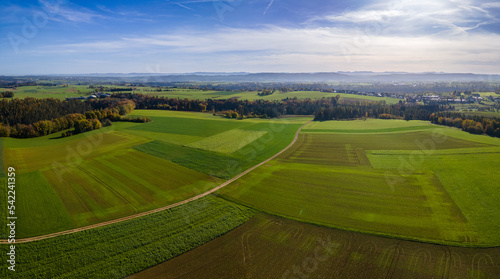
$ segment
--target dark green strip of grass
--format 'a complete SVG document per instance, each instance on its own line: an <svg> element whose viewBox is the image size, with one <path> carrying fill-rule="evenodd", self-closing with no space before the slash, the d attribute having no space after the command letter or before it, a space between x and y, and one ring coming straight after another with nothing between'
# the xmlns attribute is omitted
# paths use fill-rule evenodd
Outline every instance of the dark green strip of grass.
<svg viewBox="0 0 500 279"><path fill-rule="evenodd" d="M168 260L210 241L228 232L249 220L254 214L254 210L211 196L203 198L175 208L124 222L50 239L16 245L16 273L12 272L3 267L0 272L0 278L121 278L135 273ZM8 245L0 245L0 251L4 256L7 252Z"/></svg>
<svg viewBox="0 0 500 279"><path fill-rule="evenodd" d="M233 157L227 156L212 152L186 147L157 140L133 147L137 150L163 159L168 160L191 169L214 176L219 177L224 179L228 179L240 173L244 169L241 169L241 160Z"/></svg>

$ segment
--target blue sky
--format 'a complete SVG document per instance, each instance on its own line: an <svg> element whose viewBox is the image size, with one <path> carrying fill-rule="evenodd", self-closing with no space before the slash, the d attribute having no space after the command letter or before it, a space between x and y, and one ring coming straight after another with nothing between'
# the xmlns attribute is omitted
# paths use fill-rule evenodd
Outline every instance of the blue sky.
<svg viewBox="0 0 500 279"><path fill-rule="evenodd" d="M223 1L205 0L145 1L70 1L62 0L10 1L1 2L0 29L0 75L104 73L132 73L237 72L303 72L348 71L467 72L500 74L500 1L451 0L337 1L313 0L229 0Z"/></svg>

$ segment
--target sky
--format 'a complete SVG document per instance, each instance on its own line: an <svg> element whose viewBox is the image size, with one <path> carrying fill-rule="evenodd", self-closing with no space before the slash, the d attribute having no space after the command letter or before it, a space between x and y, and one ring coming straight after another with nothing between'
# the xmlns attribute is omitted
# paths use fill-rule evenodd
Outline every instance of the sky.
<svg viewBox="0 0 500 279"><path fill-rule="evenodd" d="M448 72L459 73L500 74L500 1L455 0L381 1L344 0L231 0L95 1L41 0L14 1L4 0L0 4L0 75L86 74L91 73L181 73L204 72L316 72L361 71Z"/></svg>

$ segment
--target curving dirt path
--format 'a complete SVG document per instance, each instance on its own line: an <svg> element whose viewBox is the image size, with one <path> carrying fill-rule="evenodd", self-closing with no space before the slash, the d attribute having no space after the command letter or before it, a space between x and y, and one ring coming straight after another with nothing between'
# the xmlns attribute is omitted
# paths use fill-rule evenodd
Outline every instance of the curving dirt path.
<svg viewBox="0 0 500 279"><path fill-rule="evenodd" d="M313 120L310 120L298 129L292 142L285 148L268 159L248 169L234 177L228 180L214 188L203 193L182 201L159 208L144 212L112 220L91 225L68 230L44 235L20 239L15 240L16 243L24 243L36 241L74 233L113 224L120 222L137 218L168 209L179 206L206 196L226 186L250 172L272 160L287 150L295 143L302 128L308 124ZM0 244L8 244L7 239L0 239Z"/></svg>

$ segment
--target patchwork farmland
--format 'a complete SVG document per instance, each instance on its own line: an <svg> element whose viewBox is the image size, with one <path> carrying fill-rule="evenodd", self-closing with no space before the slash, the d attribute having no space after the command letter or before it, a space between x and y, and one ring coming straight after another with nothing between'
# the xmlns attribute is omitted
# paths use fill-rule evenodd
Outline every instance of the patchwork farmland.
<svg viewBox="0 0 500 279"><path fill-rule="evenodd" d="M252 173L221 190L222 196L266 212L298 220L326 226L387 236L445 244L468 246L494 246L500 244L498 235L499 213L497 184L493 181L498 175L488 172L491 166L499 163L500 141L497 139L471 135L448 128L443 128L420 122L411 122L388 120L359 120L355 121L317 122L305 127L295 145L280 156ZM489 206L475 207L471 195Z"/></svg>
<svg viewBox="0 0 500 279"><path fill-rule="evenodd" d="M21 217L18 228L18 237L31 237L90 225L150 210L178 202L202 193L255 164L270 157L290 143L298 127L308 119L272 120L249 119L241 121L229 120L205 114L146 111L137 111L132 115L151 116L154 121L146 124L120 123L99 131L67 138L58 138L57 134L28 140L8 138L4 142L4 164L16 168L19 181L25 185L18 193L20 202L18 210Z"/></svg>
<svg viewBox="0 0 500 279"><path fill-rule="evenodd" d="M305 124L293 145L278 156L211 195L157 213L53 238L17 244L20 253L18 278L31 278L36 274L46 277L69 277L108 278L112 277L157 278L179 274L184 278L296 277L304 275L313 278L352 278L397 276L403 278L492 278L499 273L498 248L475 248L499 246L497 174L490 172L491 166L499 163L500 141L494 138L471 135L455 129L436 126L423 121L375 120L309 122L311 117L235 120L222 118L211 114L146 110L136 110L131 115L152 117L151 123L116 123L111 127L67 138L59 138L58 134L26 140L7 138L2 140L4 165L18 168L18 182L25 186L18 191L18 236L25 238L65 231L133 215L183 201L205 192L281 151L291 143L298 129ZM28 250L42 251L58 246L42 258L29 256ZM64 268L55 265L59 253L65 253ZM3 252L7 245L0 245Z"/></svg>

